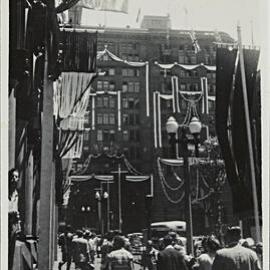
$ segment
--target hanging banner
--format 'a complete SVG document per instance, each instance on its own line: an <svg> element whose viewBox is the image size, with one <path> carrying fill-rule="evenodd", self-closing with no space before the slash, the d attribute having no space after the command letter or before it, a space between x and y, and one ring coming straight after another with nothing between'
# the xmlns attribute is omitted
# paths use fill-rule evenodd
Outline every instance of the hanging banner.
<svg viewBox="0 0 270 270"><path fill-rule="evenodd" d="M84 8L97 10L102 11L110 11L124 13L128 13L128 0L80 0L80 3L79 1L78 6L80 6Z"/></svg>

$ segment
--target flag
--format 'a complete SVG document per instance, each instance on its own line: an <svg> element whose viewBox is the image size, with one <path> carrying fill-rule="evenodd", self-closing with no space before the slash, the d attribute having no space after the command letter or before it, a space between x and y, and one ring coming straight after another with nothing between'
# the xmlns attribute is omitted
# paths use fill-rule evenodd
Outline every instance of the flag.
<svg viewBox="0 0 270 270"><path fill-rule="evenodd" d="M244 214L253 209L252 187L250 177L246 126L242 91L242 87L240 67L237 49L230 49L229 46L219 46L217 49L217 60L216 83L217 87L216 96L216 129L219 142L224 160L228 182L231 188L233 201L233 209L235 214ZM244 50L244 57L245 69L249 107L252 108L254 101L253 95L255 87L255 78L259 53L254 50ZM261 186L260 177L255 177L258 184L258 194ZM259 206L261 198L258 196ZM252 114L251 119L252 122Z"/></svg>
<svg viewBox="0 0 270 270"><path fill-rule="evenodd" d="M79 1L78 6L80 6L84 8L97 10L104 11L112 11L117 12L128 13L128 0L80 0L80 3Z"/></svg>
<svg viewBox="0 0 270 270"><path fill-rule="evenodd" d="M195 32L194 30L193 30L189 32L190 38L191 38L193 47L196 54L200 51L201 51L198 41L196 37Z"/></svg>
<svg viewBox="0 0 270 270"><path fill-rule="evenodd" d="M141 8L139 8L137 13L136 22L137 24L139 22L141 14Z"/></svg>

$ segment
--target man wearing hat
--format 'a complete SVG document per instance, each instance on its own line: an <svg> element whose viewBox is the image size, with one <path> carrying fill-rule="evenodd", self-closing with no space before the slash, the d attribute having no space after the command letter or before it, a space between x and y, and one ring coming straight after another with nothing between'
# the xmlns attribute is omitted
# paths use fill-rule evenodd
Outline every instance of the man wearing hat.
<svg viewBox="0 0 270 270"><path fill-rule="evenodd" d="M240 227L232 227L228 229L225 238L227 245L227 247L218 251L217 251L213 265L211 270L259 270L261 269L259 261L256 253L252 250L244 247L240 245L239 241L241 238L241 232Z"/></svg>
<svg viewBox="0 0 270 270"><path fill-rule="evenodd" d="M170 235L166 235L163 240L165 247L165 249L158 254L157 266L157 270L187 270L187 266L185 262L183 254L182 254L173 247L173 239Z"/></svg>

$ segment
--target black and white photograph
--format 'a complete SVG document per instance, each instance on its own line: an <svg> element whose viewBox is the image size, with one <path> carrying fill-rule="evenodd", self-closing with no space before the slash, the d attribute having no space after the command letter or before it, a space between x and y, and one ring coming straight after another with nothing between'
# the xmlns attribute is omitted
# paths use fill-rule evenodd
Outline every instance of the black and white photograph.
<svg viewBox="0 0 270 270"><path fill-rule="evenodd" d="M269 270L269 101L269 62L268 56L269 5L266 0L29 0L10 0L1 2L1 77L1 146L1 269L18 270Z"/></svg>

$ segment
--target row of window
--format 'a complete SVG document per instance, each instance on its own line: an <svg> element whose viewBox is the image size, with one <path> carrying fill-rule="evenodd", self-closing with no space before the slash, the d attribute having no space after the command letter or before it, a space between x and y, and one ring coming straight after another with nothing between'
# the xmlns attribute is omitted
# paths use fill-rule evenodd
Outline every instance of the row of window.
<svg viewBox="0 0 270 270"><path fill-rule="evenodd" d="M98 113L97 116L97 124L102 125L102 124L106 125L111 124L109 125L114 125L116 122L116 118L115 114L111 113L102 113L104 114ZM139 114L135 114L123 114L122 117L123 125L131 125L131 126L140 124L140 119Z"/></svg>
<svg viewBox="0 0 270 270"><path fill-rule="evenodd" d="M108 125L108 124L113 125L116 123L115 116L115 114L111 114L105 113L103 114L97 114L97 124L101 124Z"/></svg>
<svg viewBox="0 0 270 270"><path fill-rule="evenodd" d="M198 59L196 55L185 55L181 53L179 53L178 58L178 62L181 64L198 64ZM214 56L210 57L210 55L204 55L200 57L200 62L202 62L207 65L214 65L216 60L216 57Z"/></svg>
<svg viewBox="0 0 270 270"><path fill-rule="evenodd" d="M127 68L123 68L122 70L121 68L121 72L122 76L131 77L139 77L140 75L140 70L138 69ZM115 76L116 74L116 69L114 68L98 68L98 72L100 73L105 72L105 75L108 76Z"/></svg>
<svg viewBox="0 0 270 270"><path fill-rule="evenodd" d="M115 130L106 130L102 129L104 130L97 130L97 141L100 142L114 142L116 139L116 135ZM124 130L123 133L123 141L128 142L139 142L140 140L140 131L138 130ZM89 141L89 135L86 135L84 138L85 141L87 141L86 139L87 137Z"/></svg>
<svg viewBox="0 0 270 270"><path fill-rule="evenodd" d="M140 91L140 82L124 82L122 85L122 92L139 93ZM115 84L114 82L104 81L97 81L97 90L100 91L113 91L116 89Z"/></svg>
<svg viewBox="0 0 270 270"><path fill-rule="evenodd" d="M115 108L116 106L116 98L113 96L104 96L102 97L97 97L96 102L96 107L99 108Z"/></svg>
<svg viewBox="0 0 270 270"><path fill-rule="evenodd" d="M123 122L123 125L129 125L133 126L134 125L139 125L140 123L140 119L139 114L135 114L137 113L133 114L123 114L122 118Z"/></svg>
<svg viewBox="0 0 270 270"><path fill-rule="evenodd" d="M114 96L105 96L101 97L97 97L96 102L96 107L99 108L112 108L112 109L116 107L116 97ZM139 109L139 99L137 98L122 98L122 105L123 109Z"/></svg>

